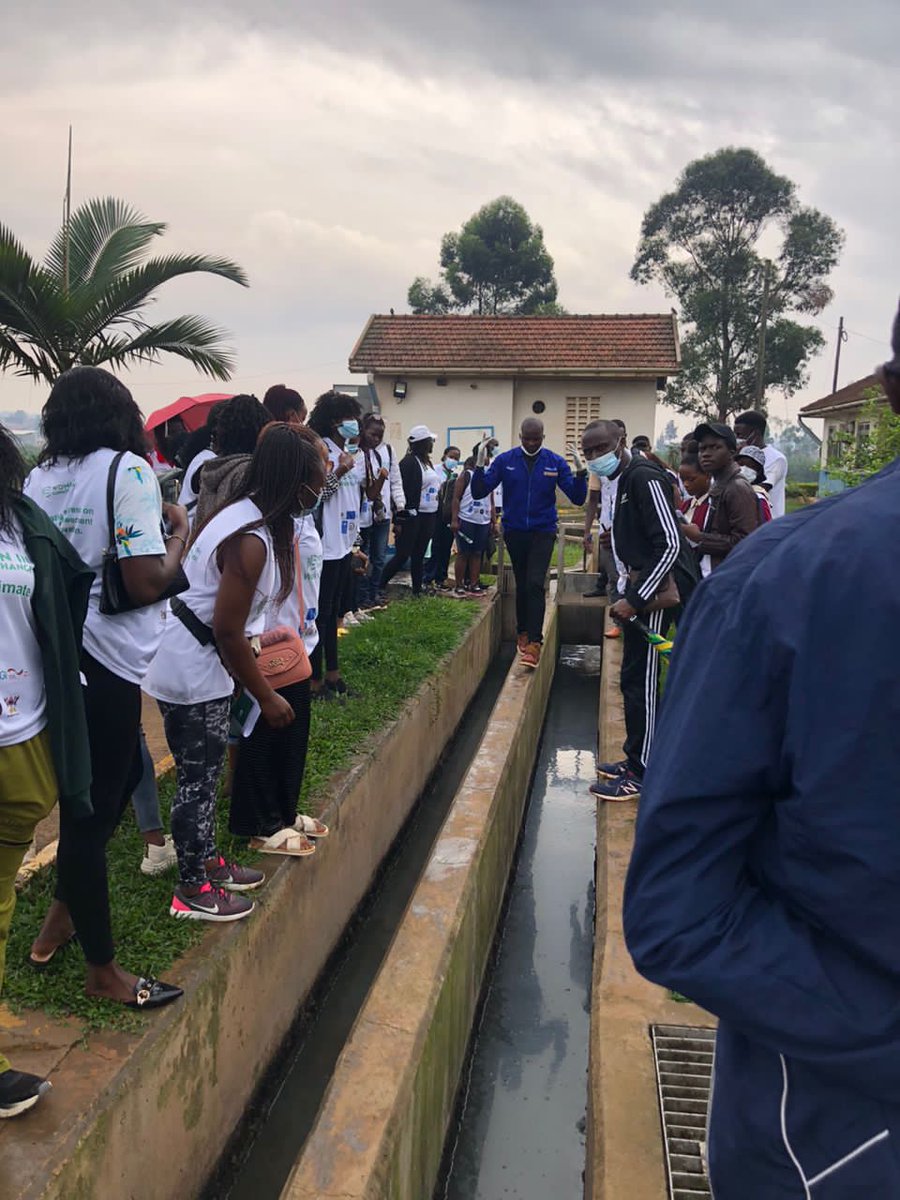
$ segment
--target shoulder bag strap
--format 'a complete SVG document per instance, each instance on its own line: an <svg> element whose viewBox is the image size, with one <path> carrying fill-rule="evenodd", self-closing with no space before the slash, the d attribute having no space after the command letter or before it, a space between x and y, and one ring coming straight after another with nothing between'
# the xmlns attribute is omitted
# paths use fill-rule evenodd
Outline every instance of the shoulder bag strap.
<svg viewBox="0 0 900 1200"><path fill-rule="evenodd" d="M301 634L305 632L305 625L304 604L302 584L302 565L299 547L299 542L295 540L295 569L297 581L297 589L299 604L300 630Z"/></svg>
<svg viewBox="0 0 900 1200"><path fill-rule="evenodd" d="M218 651L212 627L203 622L197 615L179 596L170 599L169 603L171 612L188 630L201 646L211 645Z"/></svg>
<svg viewBox="0 0 900 1200"><path fill-rule="evenodd" d="M118 468L121 461L126 451L116 453L110 464L107 477L106 499L108 532L108 541L107 554L113 557L117 557L117 549L114 512L115 490Z"/></svg>

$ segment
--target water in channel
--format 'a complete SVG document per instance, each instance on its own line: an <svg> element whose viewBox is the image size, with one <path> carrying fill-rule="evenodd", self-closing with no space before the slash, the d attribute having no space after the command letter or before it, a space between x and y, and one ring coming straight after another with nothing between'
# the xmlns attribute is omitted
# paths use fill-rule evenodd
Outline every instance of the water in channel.
<svg viewBox="0 0 900 1200"><path fill-rule="evenodd" d="M455 1126L451 1128L435 1200L580 1200L583 1190L594 906L595 804L587 790L595 777L600 647L563 647L552 690L522 840L477 1031L464 1076Z"/></svg>

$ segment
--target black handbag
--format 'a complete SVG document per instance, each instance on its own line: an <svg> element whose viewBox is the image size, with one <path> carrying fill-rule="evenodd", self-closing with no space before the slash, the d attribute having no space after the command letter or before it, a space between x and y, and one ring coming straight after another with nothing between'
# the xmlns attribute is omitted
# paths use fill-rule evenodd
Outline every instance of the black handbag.
<svg viewBox="0 0 900 1200"><path fill-rule="evenodd" d="M115 485L119 465L125 451L117 453L112 461L108 472L106 501L108 530L108 543L103 553L101 568L101 586L99 610L103 615L117 615L147 606L136 604L131 600L122 575L117 549L114 514ZM154 603L174 597L189 589L189 583L183 570L180 566L175 578Z"/></svg>

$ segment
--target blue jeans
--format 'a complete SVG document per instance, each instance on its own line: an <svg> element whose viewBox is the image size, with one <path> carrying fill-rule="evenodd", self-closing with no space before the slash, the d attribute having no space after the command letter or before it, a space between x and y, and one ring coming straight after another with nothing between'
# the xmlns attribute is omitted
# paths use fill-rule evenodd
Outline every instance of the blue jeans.
<svg viewBox="0 0 900 1200"><path fill-rule="evenodd" d="M141 728L140 737L140 746L142 770L141 778L132 795L132 803L138 827L141 833L160 831L163 827L160 811L154 765Z"/></svg>
<svg viewBox="0 0 900 1200"><path fill-rule="evenodd" d="M375 523L361 531L361 542L364 553L368 556L369 562L366 576L359 581L358 597L360 606L369 607L377 603L379 584L386 559L391 523L387 520Z"/></svg>

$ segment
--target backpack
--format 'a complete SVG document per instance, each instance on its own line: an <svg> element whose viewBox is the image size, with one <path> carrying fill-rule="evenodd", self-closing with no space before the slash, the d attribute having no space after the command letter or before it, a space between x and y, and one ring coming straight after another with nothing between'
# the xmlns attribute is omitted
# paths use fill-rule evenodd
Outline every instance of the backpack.
<svg viewBox="0 0 900 1200"><path fill-rule="evenodd" d="M455 476L443 482L439 494L439 509L443 523L448 526L452 524L452 512L453 500L457 479L463 477L461 476ZM470 475L470 472L464 471L463 476Z"/></svg>

